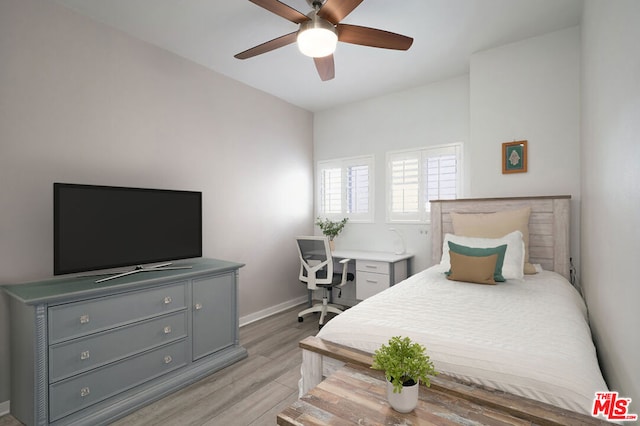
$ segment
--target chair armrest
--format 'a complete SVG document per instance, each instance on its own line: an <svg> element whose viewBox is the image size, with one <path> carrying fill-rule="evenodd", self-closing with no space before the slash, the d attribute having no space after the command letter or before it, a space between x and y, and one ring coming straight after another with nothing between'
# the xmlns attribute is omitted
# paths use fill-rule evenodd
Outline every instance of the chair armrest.
<svg viewBox="0 0 640 426"><path fill-rule="evenodd" d="M345 285L347 281L347 273L348 263L353 259L347 258L343 259L338 262L343 265L342 271L342 275L340 284L335 287L341 287Z"/></svg>

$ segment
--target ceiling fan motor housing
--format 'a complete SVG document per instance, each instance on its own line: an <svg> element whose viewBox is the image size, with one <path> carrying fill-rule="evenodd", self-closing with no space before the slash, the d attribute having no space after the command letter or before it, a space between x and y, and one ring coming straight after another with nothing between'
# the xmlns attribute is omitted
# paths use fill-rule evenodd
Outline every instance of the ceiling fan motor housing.
<svg viewBox="0 0 640 426"><path fill-rule="evenodd" d="M307 56L314 57L324 57L334 53L338 38L337 29L332 23L318 16L315 11L308 14L309 20L300 23L297 35L298 46L301 52Z"/></svg>

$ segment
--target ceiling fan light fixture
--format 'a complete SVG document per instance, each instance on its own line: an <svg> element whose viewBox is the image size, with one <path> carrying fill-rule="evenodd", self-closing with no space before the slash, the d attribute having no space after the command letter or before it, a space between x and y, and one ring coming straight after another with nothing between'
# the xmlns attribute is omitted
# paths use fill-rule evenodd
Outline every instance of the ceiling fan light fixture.
<svg viewBox="0 0 640 426"><path fill-rule="evenodd" d="M338 38L335 26L329 22L317 16L316 12L312 12L309 16L310 20L301 23L297 36L297 43L299 49L304 55L315 58L328 56L334 53L337 45Z"/></svg>

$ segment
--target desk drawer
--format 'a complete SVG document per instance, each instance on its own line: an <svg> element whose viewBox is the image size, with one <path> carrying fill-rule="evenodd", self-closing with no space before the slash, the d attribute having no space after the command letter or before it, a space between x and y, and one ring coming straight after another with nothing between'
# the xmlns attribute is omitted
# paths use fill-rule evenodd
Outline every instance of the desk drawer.
<svg viewBox="0 0 640 426"><path fill-rule="evenodd" d="M103 332L49 346L49 384L60 380L156 347L188 336L186 310L181 312L159 317Z"/></svg>
<svg viewBox="0 0 640 426"><path fill-rule="evenodd" d="M389 275L360 271L356 271L356 299L363 300L386 289L390 286L390 280Z"/></svg>
<svg viewBox="0 0 640 426"><path fill-rule="evenodd" d="M183 340L98 369L49 386L49 421L52 422L133 387L153 379L166 373L186 365L187 355L187 341Z"/></svg>
<svg viewBox="0 0 640 426"><path fill-rule="evenodd" d="M69 339L78 337L140 320L186 308L186 282L178 284L154 288L142 291L125 293L116 295L55 306L48 309L49 327L49 343L55 343Z"/></svg>
<svg viewBox="0 0 640 426"><path fill-rule="evenodd" d="M389 262L376 261L364 260L357 259L356 262L356 271L372 272L376 273L385 274L389 274L390 272Z"/></svg>

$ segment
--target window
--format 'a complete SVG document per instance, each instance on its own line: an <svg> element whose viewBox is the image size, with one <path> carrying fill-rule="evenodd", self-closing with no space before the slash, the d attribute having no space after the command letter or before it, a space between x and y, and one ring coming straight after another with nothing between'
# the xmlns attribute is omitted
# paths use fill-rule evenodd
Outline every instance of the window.
<svg viewBox="0 0 640 426"><path fill-rule="evenodd" d="M455 199L460 195L461 177L462 145L457 143L449 145L394 152L387 153L387 186L388 190L387 213L387 221L392 222L428 222L430 210L430 200L441 199Z"/></svg>
<svg viewBox="0 0 640 426"><path fill-rule="evenodd" d="M363 222L373 222L373 156L359 157L317 162L317 215L334 219L348 217L350 221Z"/></svg>

